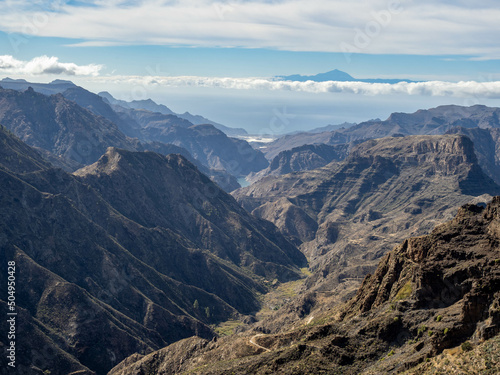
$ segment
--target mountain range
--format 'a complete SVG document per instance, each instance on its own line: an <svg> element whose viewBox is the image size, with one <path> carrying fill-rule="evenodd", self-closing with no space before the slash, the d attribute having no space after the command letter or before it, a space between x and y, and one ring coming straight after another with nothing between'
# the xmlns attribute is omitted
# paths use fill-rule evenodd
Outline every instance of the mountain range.
<svg viewBox="0 0 500 375"><path fill-rule="evenodd" d="M306 266L306 258L269 223L253 217L240 207L235 200L202 174L184 157L174 154L165 156L150 152L138 152L109 148L97 162L72 174L54 168L36 151L2 128L0 132L2 147L0 170L2 195L0 231L2 235L0 243L4 283L7 261L15 261L19 272L17 276L16 303L22 322L18 345L29 350L19 358L18 371L26 375L49 369L53 375L74 372L104 374L125 357L138 351L144 353L193 335L208 338L216 336L209 324L245 316L259 309L258 294L265 292L270 282L275 279L284 282L302 277L298 268Z"/></svg>
<svg viewBox="0 0 500 375"><path fill-rule="evenodd" d="M413 373L456 370L457 357L475 371L497 373L500 369L494 359L500 328L500 271L498 259L500 197L499 174L500 126L497 108L446 106L406 114L394 113L386 121L374 120L325 131L287 135L261 150L252 148L247 142L229 136L211 122L180 116L150 100L123 102L104 92L97 95L67 81L38 84L5 79L0 86L0 186L0 284L7 285L8 262L16 261L17 374L141 375L146 374L224 374ZM0 366L6 369L6 335L0 335ZM236 177L253 181L249 187L237 189ZM0 331L9 331L7 319L0 321ZM0 303L6 309L8 300L3 293Z"/></svg>
<svg viewBox="0 0 500 375"><path fill-rule="evenodd" d="M137 151L150 150L160 152L166 151L171 152L172 147L177 147L177 152L196 162L200 168L228 191L239 187L236 178L267 167L268 163L260 151L253 149L246 141L230 137L210 124L194 125L189 121L172 114L164 114L143 109L133 109L110 105L106 99L66 81L56 81L50 84L33 84L38 89L46 94L38 93L30 86L24 91L19 91L30 83L23 81L2 80L0 84L5 85L16 86L16 90L0 89L0 122L29 144L41 149L50 161L69 171L94 162L111 146ZM52 85L63 91L53 95Z"/></svg>
<svg viewBox="0 0 500 375"><path fill-rule="evenodd" d="M128 358L111 371L110 375L167 374L263 374L267 373L300 374L366 374L497 373L500 369L498 362L498 334L500 330L499 298L500 288L500 264L498 260L497 244L500 239L497 228L500 224L500 198L496 199L486 207L467 205L461 208L454 219L437 227L427 236L406 239L383 258L374 273L366 277L356 294L351 300L319 315L314 311L303 316L296 327L269 334L254 331L241 333L214 341L194 337L178 342L147 356L137 355ZM316 295L314 299L320 304L326 298Z"/></svg>
<svg viewBox="0 0 500 375"><path fill-rule="evenodd" d="M296 243L308 257L313 275L305 282L309 289L317 288L322 291L340 289L337 294L349 293L366 274L375 268L381 256L406 237L428 233L437 223L451 218L457 207L485 194L482 201L487 201L489 196L500 194L500 187L479 168L472 141L458 134L457 135L390 137L367 141L353 148L348 157L343 161L334 161L324 167L304 172L265 177L248 187L237 190L233 194L244 207L258 217L271 221Z"/></svg>
<svg viewBox="0 0 500 375"><path fill-rule="evenodd" d="M188 112L181 114L177 114L170 110L167 106L155 103L152 99L138 100L134 100L130 102L115 99L109 92L100 92L98 95L106 99L107 103L113 105L118 105L125 108L136 109L142 109L147 111L173 115L187 120L195 125L206 124L210 124L221 130L226 134L231 136L242 135L248 134L243 128L234 128L223 125L205 118L199 115L193 115ZM78 88L73 82L64 80L55 80L47 84L41 83L29 82L23 79L15 79L5 78L0 81L0 86L6 89L11 89L19 91L23 91L31 87L37 92L48 95L63 93L67 90Z"/></svg>
<svg viewBox="0 0 500 375"><path fill-rule="evenodd" d="M186 120L195 125L210 124L222 131L229 136L235 136L246 135L248 134L246 130L242 128L238 128L228 127L219 123L210 120L200 115L193 115L188 112L181 114L176 114L164 105L156 103L150 99L142 100L134 100L130 102L115 99L109 92L100 92L98 95L102 97L110 104L130 109L145 110L156 113L159 113L167 115L173 115Z"/></svg>
<svg viewBox="0 0 500 375"><path fill-rule="evenodd" d="M500 156L499 149L500 109L478 105L468 107L450 105L424 110L420 110L414 113L394 113L386 120L371 120L346 128L318 133L301 133L286 135L260 148L270 161L283 151L290 150L308 144L324 144L333 145L358 143L365 140L393 136L455 134L463 134L474 140L476 155L482 168L495 182L500 183Z"/></svg>

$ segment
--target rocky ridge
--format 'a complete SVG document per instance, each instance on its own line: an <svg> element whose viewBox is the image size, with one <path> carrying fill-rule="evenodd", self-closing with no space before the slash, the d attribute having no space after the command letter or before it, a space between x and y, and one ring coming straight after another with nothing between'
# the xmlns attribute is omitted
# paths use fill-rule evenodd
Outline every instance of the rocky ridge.
<svg viewBox="0 0 500 375"><path fill-rule="evenodd" d="M478 166L472 142L467 137L456 135L422 136L384 138L365 142L353 149L346 160L339 163L335 162L315 170L276 177L267 177L249 187L238 190L233 194L243 206L258 216L274 222L284 234L292 238L309 258L313 274L306 283L307 287L323 291L338 288L337 296L348 295L348 291L358 286L361 279L375 268L381 256L405 237L428 233L437 224L451 218L457 207L479 197L477 202L487 200L489 196L500 193L499 188Z"/></svg>
<svg viewBox="0 0 500 375"><path fill-rule="evenodd" d="M500 165L500 155L498 139L498 134L500 109L478 105L468 107L452 105L448 105L426 110L420 110L414 113L393 113L387 120L371 120L350 127L317 133L302 133L286 135L267 145L262 150L271 161L279 152L308 144L319 144L338 145L391 136L426 135L437 135L449 133L466 135L472 139L476 147L475 151L480 165L489 176L498 183L500 183L499 171ZM493 142L493 147L482 147Z"/></svg>
<svg viewBox="0 0 500 375"><path fill-rule="evenodd" d="M104 374L124 358L136 352L144 354L192 335L211 339L216 335L208 325L231 319L241 319L259 308L258 294L264 293L273 279L289 280L301 277L298 268L304 266L305 258L270 223L255 219L238 206L234 200L198 171L189 161L178 155L163 156L153 153L141 153L112 149L97 163L74 175L52 168L40 155L2 128L0 132L3 146L0 155L0 184L2 188L0 211L0 252L3 284L5 282L7 261L15 261L18 269L16 299L23 335L19 336L18 374L40 374L47 370L60 375L78 371L82 374ZM7 348L2 340L2 352ZM177 226L183 221L182 230Z"/></svg>
<svg viewBox="0 0 500 375"><path fill-rule="evenodd" d="M458 346L458 351L484 347L485 340L497 340L500 329L500 264L498 256L500 217L500 197L496 197L487 207L467 205L460 209L454 220L436 227L428 236L407 239L383 258L373 275L368 275L354 297L344 305L318 316L305 315L301 327L275 334L265 334L254 332L241 333L214 341L192 338L184 340L146 356L132 356L113 369L109 375L164 374L267 374L271 373L296 374L387 374L403 372L418 373L410 369L421 363L435 363L443 358L436 355ZM485 364L487 371L499 367L494 363ZM422 364L418 369L425 369Z"/></svg>

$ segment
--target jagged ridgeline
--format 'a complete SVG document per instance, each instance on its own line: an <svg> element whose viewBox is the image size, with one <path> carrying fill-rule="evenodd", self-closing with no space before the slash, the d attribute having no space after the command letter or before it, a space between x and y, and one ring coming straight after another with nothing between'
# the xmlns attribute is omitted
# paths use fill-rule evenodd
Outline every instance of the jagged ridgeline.
<svg viewBox="0 0 500 375"><path fill-rule="evenodd" d="M6 261L15 261L17 269L16 299L19 313L18 359L17 370L19 374L35 374L48 370L53 374L104 374L128 355L156 350L178 340L195 335L209 340L215 335L209 325L255 312L259 307L257 296L267 290L266 285L275 279L285 282L300 277L299 268L306 265L305 257L271 224L251 216L237 204L235 200L197 170L195 166L180 155L163 156L152 152L135 152L111 148L94 164L72 174L53 168L35 151L3 128L0 132L0 176L1 196L0 212L1 284L6 285ZM2 332L6 332L6 321L1 322Z"/></svg>
<svg viewBox="0 0 500 375"><path fill-rule="evenodd" d="M275 334L244 333L223 338L215 342L197 338L186 339L146 356L132 356L111 371L110 375L166 374L278 374L381 374L400 373L408 369L407 374L436 373L431 370L441 369L446 373L474 373L495 374L500 371L498 359L498 334L500 330L500 197L496 197L487 207L468 205L460 209L455 219L439 226L429 235L406 240L383 258L373 275L368 275L354 298L339 309L305 321L298 328ZM444 350L443 355L429 361ZM419 362L424 364L412 370Z"/></svg>

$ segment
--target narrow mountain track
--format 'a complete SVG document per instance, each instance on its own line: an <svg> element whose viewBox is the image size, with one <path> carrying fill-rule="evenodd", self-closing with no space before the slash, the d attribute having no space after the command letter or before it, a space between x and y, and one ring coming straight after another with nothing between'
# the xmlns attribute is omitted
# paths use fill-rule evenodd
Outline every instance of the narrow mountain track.
<svg viewBox="0 0 500 375"><path fill-rule="evenodd" d="M271 350L260 345L255 342L255 340L257 337L264 336L263 334L258 334L249 339L249 343L254 346L260 349L262 349L266 351L267 352L271 352Z"/></svg>

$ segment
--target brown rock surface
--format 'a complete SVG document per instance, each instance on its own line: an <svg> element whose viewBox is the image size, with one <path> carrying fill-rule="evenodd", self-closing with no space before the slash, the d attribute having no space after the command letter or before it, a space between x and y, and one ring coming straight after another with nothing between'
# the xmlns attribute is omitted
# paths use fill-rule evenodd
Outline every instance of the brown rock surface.
<svg viewBox="0 0 500 375"><path fill-rule="evenodd" d="M111 371L111 375L162 374L322 374L382 374L397 373L410 369L429 358L434 358L431 363L443 360L438 354L467 342L471 343L472 348L492 338L497 342L500 331L500 265L499 256L500 196L485 208L469 204L461 208L454 220L438 226L429 235L406 240L383 258L374 274L366 277L356 296L344 305L321 316L306 320L301 327L278 334L258 334L250 332L227 337L212 343L194 338L180 342L144 357L130 358ZM498 358L498 353L489 352L483 365L487 370L492 368L491 358ZM427 364L417 368L426 369ZM461 346L467 349L469 344Z"/></svg>
<svg viewBox="0 0 500 375"><path fill-rule="evenodd" d="M275 223L283 233L292 236L309 259L313 273L305 285L311 289L326 292L337 287L337 296L347 295L357 287L366 274L373 271L381 256L406 237L429 233L436 224L452 218L458 207L472 200L487 201L491 195L500 193L500 188L479 169L472 142L468 138L458 135L418 136L384 138L365 142L354 148L346 160L315 170L276 177L268 177L246 188L237 190L233 194L241 204L256 215Z"/></svg>

